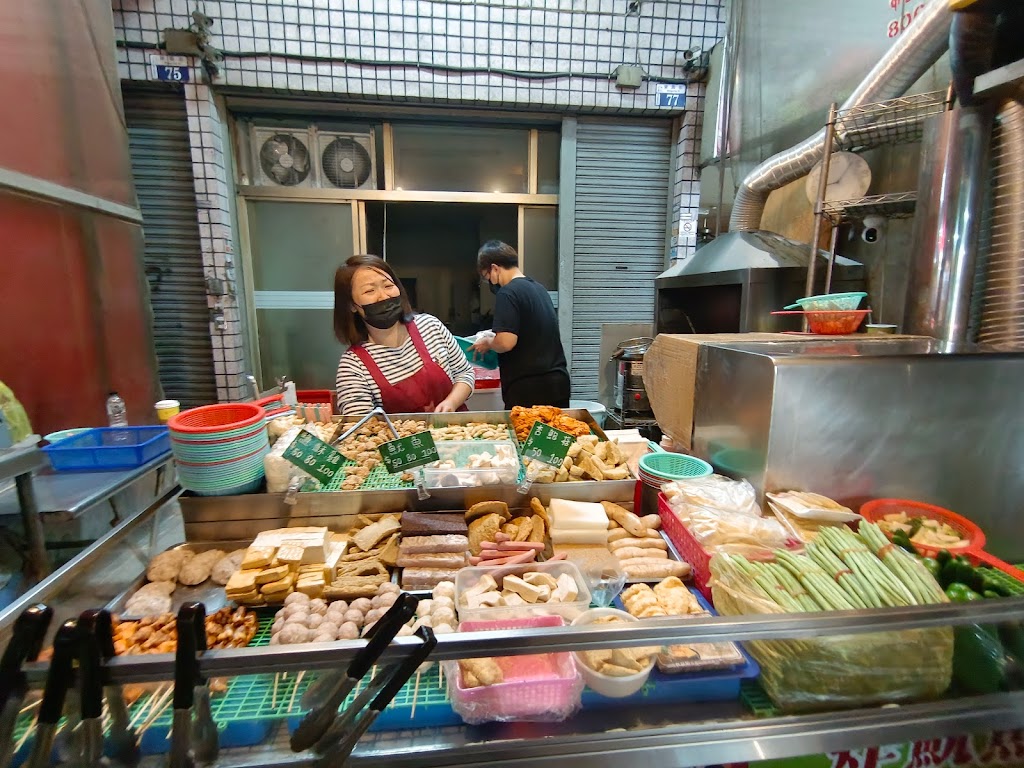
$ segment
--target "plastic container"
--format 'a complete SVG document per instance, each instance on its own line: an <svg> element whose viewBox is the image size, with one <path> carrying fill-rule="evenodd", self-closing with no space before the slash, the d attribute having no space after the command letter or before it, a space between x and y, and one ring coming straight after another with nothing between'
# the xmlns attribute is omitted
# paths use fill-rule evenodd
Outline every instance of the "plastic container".
<svg viewBox="0 0 1024 768"><path fill-rule="evenodd" d="M706 551L674 513L663 493L659 493L657 500L657 510L661 518L662 529L674 545L682 558L691 565L694 584L701 594L708 602L712 602L712 593L709 583L711 554Z"/></svg>
<svg viewBox="0 0 1024 768"><path fill-rule="evenodd" d="M786 309L793 309L798 307L805 311L843 311L856 310L863 299L867 296L867 292L846 292L832 294L818 295L797 299L795 303L786 307Z"/></svg>
<svg viewBox="0 0 1024 768"><path fill-rule="evenodd" d="M932 547L912 542L921 554L932 555L945 548L953 554L969 554L982 563L1005 573L1016 579L1020 578L1020 570L984 551L986 540L984 532L975 523L952 511L938 506L911 500L886 498L866 502L859 510L863 518L871 522L877 522L883 519L885 515L904 511L910 517L925 517L940 521L952 527L968 544L957 547Z"/></svg>
<svg viewBox="0 0 1024 768"><path fill-rule="evenodd" d="M500 621L537 616L559 616L570 622L590 607L591 593L577 565L568 561L545 562L511 566L474 566L462 568L456 575L455 583L456 595L455 601L460 622L471 621ZM497 583L500 591L503 576L510 575L520 576L530 572L548 573L556 579L563 574L568 574L575 580L578 591L577 600L570 602L544 603L519 606L505 606L471 609L462 606L461 596L468 589L472 587L485 575L490 575Z"/></svg>
<svg viewBox="0 0 1024 768"><path fill-rule="evenodd" d="M169 433L165 427L147 426L137 427L100 428L90 429L75 436L64 439L43 449L56 471L99 471L129 469L140 466L170 451Z"/></svg>
<svg viewBox="0 0 1024 768"><path fill-rule="evenodd" d="M71 428L57 431L45 435L44 439L48 442L52 444L68 438L76 436L88 431L91 428Z"/></svg>
<svg viewBox="0 0 1024 768"><path fill-rule="evenodd" d="M183 412L171 418L167 425L169 429L183 437L194 436L201 439L221 433L230 433L250 427L264 420L267 413L262 407L248 403L226 403L198 407Z"/></svg>
<svg viewBox="0 0 1024 768"><path fill-rule="evenodd" d="M464 688L458 663L445 662L445 673L448 678L452 707L467 723L475 724L493 721L558 721L566 719L579 709L583 683L570 652L495 658L504 672L505 682L476 688ZM557 615L482 621L465 621L460 624L459 632L520 629L564 626L564 620Z"/></svg>
<svg viewBox="0 0 1024 768"><path fill-rule="evenodd" d="M470 351L470 348L475 342L467 338L456 336L455 338L460 348L472 364L489 370L493 370L499 368L499 361L498 354L492 350L482 355L478 355Z"/></svg>
<svg viewBox="0 0 1024 768"><path fill-rule="evenodd" d="M180 401L171 399L157 401L154 406L157 417L161 424L165 424L174 416L180 413Z"/></svg>
<svg viewBox="0 0 1024 768"><path fill-rule="evenodd" d="M520 462L518 452L514 443L510 441L489 441L483 440L461 441L439 441L436 444L440 462L453 461L456 465L455 469L444 468L428 465L423 468L425 484L427 488L449 487L474 487L488 485L513 484L517 482L520 470ZM501 449L509 465L496 468L470 468L471 457L486 453L496 456Z"/></svg>
<svg viewBox="0 0 1024 768"><path fill-rule="evenodd" d="M771 315L783 315L806 316L810 332L816 335L847 335L856 332L866 317L872 312L869 308L864 310L836 311L792 311L772 312Z"/></svg>
<svg viewBox="0 0 1024 768"><path fill-rule="evenodd" d="M333 391L326 389L318 389L314 390L297 390L296 396L299 403L316 404L333 402Z"/></svg>
<svg viewBox="0 0 1024 768"><path fill-rule="evenodd" d="M740 698L744 682L756 680L760 673L759 666L738 642L737 646L744 663L732 668L704 671L690 671L675 673L662 672L656 665L645 685L626 700L610 700L591 691L585 691L582 698L584 710L636 704L673 703L688 703L735 700ZM700 594L695 594L698 603L713 616L718 614Z"/></svg>
<svg viewBox="0 0 1024 768"><path fill-rule="evenodd" d="M111 392L106 402L106 412L108 416L108 422L110 427L123 427L128 426L127 415L125 401L121 398L117 392Z"/></svg>
<svg viewBox="0 0 1024 768"><path fill-rule="evenodd" d="M641 457L638 466L638 480L634 493L634 509L639 516L659 512L658 499L663 484L670 481L711 475L714 471L710 464L698 458L684 454L664 452L648 453Z"/></svg>
<svg viewBox="0 0 1024 768"><path fill-rule="evenodd" d="M643 687L655 665L655 654L651 655L648 664L645 669L632 675L624 676L614 676L600 673L586 665L579 654L574 652L573 657L581 676L588 687L605 697L612 698L622 698L632 695ZM639 619L624 611L613 608L594 608L583 613L571 622L571 626L583 626L592 624L598 619L605 617L616 617L627 623L637 623Z"/></svg>
<svg viewBox="0 0 1024 768"><path fill-rule="evenodd" d="M607 418L607 410L604 405L596 401L580 400L570 400L570 409L580 409L587 410L593 418L598 427L603 429Z"/></svg>

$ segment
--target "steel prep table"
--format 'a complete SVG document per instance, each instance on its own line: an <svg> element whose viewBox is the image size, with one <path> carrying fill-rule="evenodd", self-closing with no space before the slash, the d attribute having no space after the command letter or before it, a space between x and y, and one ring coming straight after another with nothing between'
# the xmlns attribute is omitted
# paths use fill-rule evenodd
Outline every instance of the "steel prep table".
<svg viewBox="0 0 1024 768"><path fill-rule="evenodd" d="M600 768L640 763L651 768L671 768L789 757L974 732L1024 728L1024 692L1004 693L906 705L756 719L737 701L621 707L582 712L564 723L519 723L377 731L364 735L350 761L355 766L533 766L558 764L559 768ZM571 628L441 635L432 660L657 644L669 641L710 641L805 637L1024 619L1024 598L840 613L700 619L657 619L621 628ZM291 505L281 493L218 498L185 495L169 500L181 506L187 542L209 542L250 538L261 530L286 525L329 524L340 531L355 515L410 510L459 510L483 498L499 498L525 507L528 498L509 487L432 489L430 499L418 500L415 490L300 493ZM0 643L6 644L14 620L31 602L48 602L57 610L54 622L115 600L142 575L155 550L156 531L164 506L157 505L128 517L62 569L0 613ZM224 677L344 668L364 642L354 641L330 645L274 646L206 652L199 664L205 677ZM313 756L289 751L287 727L282 717L258 746L223 750L215 765L229 767L312 766ZM545 503L552 497L632 502L633 481L537 485L532 489ZM172 680L174 655L117 657L110 665L110 678L121 683ZM395 661L418 640L398 637L379 662ZM32 687L41 688L47 665L34 663L26 668ZM166 765L166 755L144 758L144 766Z"/></svg>
<svg viewBox="0 0 1024 768"><path fill-rule="evenodd" d="M46 550L81 549L89 546L124 520L162 500L177 487L172 455L168 453L138 467L125 470L87 472L57 472L49 468L43 452L36 450L38 457L31 480L37 519L41 527L38 533L44 538ZM0 491L0 517L19 515L19 498L14 487Z"/></svg>

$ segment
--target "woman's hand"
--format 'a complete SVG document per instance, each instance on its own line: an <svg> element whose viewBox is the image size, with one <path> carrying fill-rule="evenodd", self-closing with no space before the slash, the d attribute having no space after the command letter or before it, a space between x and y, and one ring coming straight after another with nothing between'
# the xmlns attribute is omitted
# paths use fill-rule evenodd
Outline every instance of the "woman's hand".
<svg viewBox="0 0 1024 768"><path fill-rule="evenodd" d="M451 404L448 399L445 399L433 409L435 413L450 413L455 411L456 407Z"/></svg>

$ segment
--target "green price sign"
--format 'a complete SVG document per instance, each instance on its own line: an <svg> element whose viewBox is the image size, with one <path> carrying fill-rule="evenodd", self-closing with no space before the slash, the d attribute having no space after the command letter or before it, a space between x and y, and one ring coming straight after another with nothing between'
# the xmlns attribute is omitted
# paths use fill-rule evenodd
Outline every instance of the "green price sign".
<svg viewBox="0 0 1024 768"><path fill-rule="evenodd" d="M292 442L284 451L283 457L309 474L316 479L325 484L330 482L341 469L341 465L344 461L344 456L331 446L306 430L302 430Z"/></svg>
<svg viewBox="0 0 1024 768"><path fill-rule="evenodd" d="M533 459L555 467L561 467L570 448L575 441L575 437L567 433L537 421L533 426L524 445L522 453L524 458Z"/></svg>
<svg viewBox="0 0 1024 768"><path fill-rule="evenodd" d="M413 435L381 444L379 449L383 462L390 473L395 474L439 460L439 455L431 433L427 430Z"/></svg>

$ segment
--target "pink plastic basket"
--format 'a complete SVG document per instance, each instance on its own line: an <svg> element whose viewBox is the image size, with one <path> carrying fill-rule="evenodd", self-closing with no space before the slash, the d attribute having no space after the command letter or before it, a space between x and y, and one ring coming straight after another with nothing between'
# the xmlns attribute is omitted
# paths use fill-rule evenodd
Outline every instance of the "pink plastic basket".
<svg viewBox="0 0 1024 768"><path fill-rule="evenodd" d="M583 684L571 654L567 652L495 658L505 674L505 683L464 689L459 665L454 662L446 664L452 707L468 724L477 724L492 721L560 721L579 710ZM460 624L459 632L518 629L565 626L562 617L553 615L489 621L465 621Z"/></svg>

